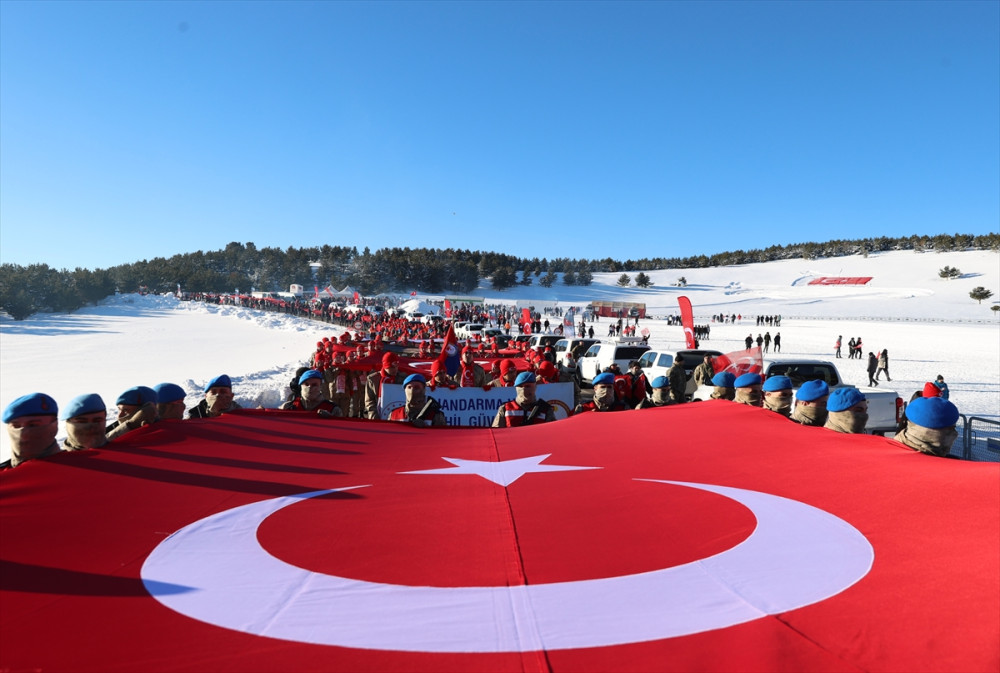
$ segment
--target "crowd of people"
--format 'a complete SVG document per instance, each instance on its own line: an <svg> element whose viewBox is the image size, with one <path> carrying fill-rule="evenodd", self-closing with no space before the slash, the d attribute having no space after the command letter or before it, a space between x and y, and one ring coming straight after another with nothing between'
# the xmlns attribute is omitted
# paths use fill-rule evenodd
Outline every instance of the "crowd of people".
<svg viewBox="0 0 1000 673"><path fill-rule="evenodd" d="M496 342L470 342L458 348L459 366L449 375L444 354L437 353L434 335L440 326L401 327L389 319L374 339L353 341L347 331L338 339L324 338L291 380L289 398L280 406L281 410L313 412L324 417L356 417L378 421L381 386L388 383L402 385L406 403L390 411L387 420L426 428L448 424L433 393L437 389L465 387L513 387L515 398L499 404L492 425L500 428L551 422L556 418L554 405L537 396L537 384L564 382L574 385L574 414L636 410L687 403L687 374L679 354L665 374L648 381L638 361L632 361L624 373L614 364L593 378L593 399L582 400L573 354L556 363L551 347L526 348L526 342L512 342L515 348L501 351ZM0 467L14 467L23 462L60 452L97 448L129 432L158 421L216 417L238 409L230 377L224 374L212 378L204 387L202 400L185 412L185 390L169 381L153 387L135 386L116 398L117 417L109 424L104 399L94 393L74 397L61 411L52 396L35 392L12 401L2 414L11 443L12 458ZM716 372L711 354L691 373L697 385L712 385L711 398L761 408L800 424L845 433L863 433L868 418L865 394L853 387L830 388L823 380L806 381L795 392L788 376L763 377L755 373ZM914 450L946 457L957 436L958 409L949 400L948 386L940 375L915 394L906 409L906 418L895 439ZM400 372L400 353L383 348L382 334L396 332L421 334L416 356L432 360L429 379L421 372ZM882 350L883 359L876 359L876 376L884 371L888 380L888 353ZM57 443L58 419L65 422L66 440ZM490 363L488 372L479 362Z"/></svg>

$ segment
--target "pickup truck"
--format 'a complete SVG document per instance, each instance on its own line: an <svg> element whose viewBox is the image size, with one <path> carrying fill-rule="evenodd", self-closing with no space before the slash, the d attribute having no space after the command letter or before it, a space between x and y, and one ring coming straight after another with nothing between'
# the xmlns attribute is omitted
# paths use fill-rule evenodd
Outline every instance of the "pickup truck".
<svg viewBox="0 0 1000 673"><path fill-rule="evenodd" d="M796 391L807 380L824 380L832 390L841 387L852 387L859 388L868 401L869 420L865 429L865 434L888 435L895 434L902 420L905 407L904 400L894 391L868 387L862 388L848 384L843 381L834 363L828 361L808 359L777 358L764 360L764 377L779 375L789 376ZM709 400L714 387L702 386L697 389L692 397L693 401Z"/></svg>
<svg viewBox="0 0 1000 673"><path fill-rule="evenodd" d="M643 354L638 361L647 380L651 381L656 377L665 375L673 363L675 355L680 355L684 366L687 383L685 393L689 400L693 395L697 387L692 375L695 368L703 362L705 355L719 356L723 354L718 350L684 350L676 351L650 350Z"/></svg>
<svg viewBox="0 0 1000 673"><path fill-rule="evenodd" d="M627 371L629 362L633 360L638 360L650 347L644 344L643 340L637 337L625 337L612 342L600 342L592 344L579 360L578 370L581 382L592 383L592 379L613 363L617 363L623 373Z"/></svg>

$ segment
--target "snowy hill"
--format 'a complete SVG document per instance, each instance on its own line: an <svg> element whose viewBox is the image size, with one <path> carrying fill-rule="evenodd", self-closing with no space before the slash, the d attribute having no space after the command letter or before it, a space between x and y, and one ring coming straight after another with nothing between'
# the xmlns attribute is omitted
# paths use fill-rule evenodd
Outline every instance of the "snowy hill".
<svg viewBox="0 0 1000 673"><path fill-rule="evenodd" d="M711 339L702 346L726 352L739 349L748 333L759 334L753 316L782 314L783 355L830 358L835 337L863 336L867 351L888 348L892 357L892 387L906 398L938 374L944 374L962 414L1000 419L1000 314L989 310L1000 298L1000 254L989 252L916 253L908 251L819 260L793 260L738 266L646 272L656 285L648 289L616 287L619 274L595 274L592 286L521 286L499 293L485 285L473 293L491 302L512 304L518 298L542 305L579 306L596 300L646 302L652 347L682 349L682 330L655 318L677 313L677 296L686 295L693 301L697 322L707 324L714 313L741 313L745 319L738 325L713 325ZM117 395L129 387L171 381L188 390L188 407L200 401L202 386L219 372L231 375L237 400L244 406L276 407L285 395L289 378L323 336L339 334L340 328L280 314L178 301L171 297L123 295L70 314L40 314L20 322L0 319L0 405L31 391L49 392L61 405L80 393L98 392L112 409ZM864 286L810 286L808 280L825 276L872 277ZM864 364L845 358L837 362L848 383L865 384ZM995 296L980 304L968 296L976 285L992 290ZM939 279L938 270L946 265L962 270L960 279ZM0 460L9 455L6 433L0 439ZM688 287L672 287L679 276L687 277ZM603 335L606 321L594 326Z"/></svg>

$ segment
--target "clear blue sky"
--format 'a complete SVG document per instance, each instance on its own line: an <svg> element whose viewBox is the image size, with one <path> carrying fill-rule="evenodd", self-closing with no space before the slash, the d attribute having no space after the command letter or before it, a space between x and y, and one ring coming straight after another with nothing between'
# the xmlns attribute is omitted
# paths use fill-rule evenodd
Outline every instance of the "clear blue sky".
<svg viewBox="0 0 1000 673"><path fill-rule="evenodd" d="M1000 2L888 2L14 2L0 3L0 262L94 268L250 241L262 246L457 247L542 257L630 258L691 255L811 240L941 233L986 233L1000 229Z"/></svg>

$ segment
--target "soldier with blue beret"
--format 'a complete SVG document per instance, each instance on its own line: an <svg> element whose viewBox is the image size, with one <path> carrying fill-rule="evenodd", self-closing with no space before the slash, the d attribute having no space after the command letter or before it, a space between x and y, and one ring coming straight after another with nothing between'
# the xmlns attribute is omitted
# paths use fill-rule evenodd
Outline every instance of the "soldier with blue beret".
<svg viewBox="0 0 1000 673"><path fill-rule="evenodd" d="M51 397L43 393L32 393L13 400L3 411L2 421L6 425L12 453L12 457L0 464L0 468L15 467L24 462L53 455L61 450L55 438L58 430L58 406Z"/></svg>
<svg viewBox="0 0 1000 673"><path fill-rule="evenodd" d="M103 447L108 441L106 433L107 408L102 398L95 393L77 396L61 409L60 418L65 421L67 436L63 443L62 448L69 451Z"/></svg>

